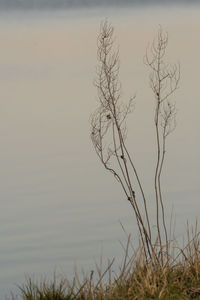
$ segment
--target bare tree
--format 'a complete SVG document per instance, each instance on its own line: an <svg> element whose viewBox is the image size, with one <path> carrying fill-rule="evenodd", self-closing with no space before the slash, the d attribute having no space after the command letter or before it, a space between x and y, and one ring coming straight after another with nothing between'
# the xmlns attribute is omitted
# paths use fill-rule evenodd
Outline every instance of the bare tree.
<svg viewBox="0 0 200 300"><path fill-rule="evenodd" d="M154 257L159 263L159 256L152 240L151 227L147 205L147 201L142 184L131 155L126 145L126 137L127 133L126 122L127 116L132 112L133 108L134 97L129 99L127 104L123 103L121 99L121 84L119 80L119 51L114 49L113 27L106 21L101 24L100 33L98 39L98 47L97 56L98 60L97 73L95 84L98 94L99 106L91 117L91 138L96 152L101 162L106 169L113 174L115 178L120 184L124 192L134 211L145 256L147 261ZM159 221L160 215L159 205L161 205L162 219L165 232L166 242L166 246L168 243L167 232L165 222L165 218L161 187L161 176L165 154L165 146L166 138L170 132L174 129L175 123L175 107L169 100L170 95L174 92L177 87L179 76L177 78L177 68L170 69L167 65L164 65L163 59L167 43L167 37L163 36L160 29L158 36L158 44L154 43L151 50L152 57L146 54L146 62L153 72L150 76L151 87L156 97L155 122L157 137L157 161L155 175L156 208L157 210L157 228L159 244L159 253L161 253L161 262L163 265L163 248L161 230ZM136 195L136 190L135 181L139 189L140 195ZM143 206L139 205L138 199L141 195Z"/></svg>

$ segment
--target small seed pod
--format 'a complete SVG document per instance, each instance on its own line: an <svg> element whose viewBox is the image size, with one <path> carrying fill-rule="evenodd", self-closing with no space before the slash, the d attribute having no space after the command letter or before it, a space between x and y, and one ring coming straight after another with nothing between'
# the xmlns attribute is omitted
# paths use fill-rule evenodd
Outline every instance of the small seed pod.
<svg viewBox="0 0 200 300"><path fill-rule="evenodd" d="M106 116L109 121L111 119L111 115L109 114Z"/></svg>

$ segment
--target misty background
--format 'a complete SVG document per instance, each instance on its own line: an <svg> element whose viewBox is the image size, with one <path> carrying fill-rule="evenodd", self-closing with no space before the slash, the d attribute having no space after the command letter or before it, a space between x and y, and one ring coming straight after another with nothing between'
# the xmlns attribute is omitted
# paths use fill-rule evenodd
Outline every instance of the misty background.
<svg viewBox="0 0 200 300"><path fill-rule="evenodd" d="M128 137L127 142L143 182L153 223L155 219L154 195L152 189L155 155L153 117L154 100L149 86L148 71L142 61L146 48L155 36L160 23L169 35L168 62L181 62L181 76L180 87L174 96L177 106L177 129L168 137L166 163L163 172L163 187L168 223L172 212L175 217L177 238L181 239L186 228L187 220L192 224L199 212L200 180L199 176L200 166L200 121L199 117L200 105L199 78L200 62L199 58L200 40L200 11L196 1L177 1L174 7L174 1L43 1L0 1L0 39L1 43L0 60L0 231L0 298L12 291L16 290L16 285L23 284L27 274L39 280L42 277L52 278L53 272L73 279L75 263L80 271L82 267L89 272L95 268L94 261L98 262L101 254L106 262L116 256L116 271L123 254L119 241L127 241L119 222L121 221L137 246L137 229L133 213L120 188L112 176L104 170L95 153L89 136L90 132L89 116L97 108L97 95L93 83L95 75L97 38L101 22L106 16L115 28L116 42L120 49L120 79L122 83L122 99L125 100L136 94L135 109L128 121ZM168 7L160 7L160 2Z"/></svg>
<svg viewBox="0 0 200 300"><path fill-rule="evenodd" d="M135 5L139 5L139 6L143 5L147 6L156 5L182 4L197 4L200 2L197 0L55 0L0 0L0 10L14 10L12 9L20 10L33 9L37 10L44 9L42 10L49 9L56 9L79 8L89 8L101 6L118 6Z"/></svg>

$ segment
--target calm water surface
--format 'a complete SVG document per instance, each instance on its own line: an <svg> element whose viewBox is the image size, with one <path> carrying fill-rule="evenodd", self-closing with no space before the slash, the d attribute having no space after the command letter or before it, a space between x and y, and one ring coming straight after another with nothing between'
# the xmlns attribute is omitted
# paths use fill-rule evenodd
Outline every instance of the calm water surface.
<svg viewBox="0 0 200 300"><path fill-rule="evenodd" d="M135 225L131 210L120 189L111 176L104 171L96 157L89 138L89 116L96 106L96 92L92 83L95 75L96 53L96 41L100 22L106 15L114 25L121 56L121 77L124 99L137 93L135 110L129 121L129 145L132 150L149 198L149 209L154 217L154 206L152 200L152 175L155 160L154 149L153 113L152 108L154 103L148 84L148 71L143 64L143 55L148 44L155 34L159 23L169 32L169 61L180 61L182 78L176 99L178 109L177 128L168 141L167 161L163 176L167 214L174 208L178 235L183 233L187 220L192 221L200 212L199 195L199 155L200 151L199 116L200 104L199 81L200 59L199 61L200 33L199 8L174 7L167 10L162 8L105 10L71 11L32 13L12 12L1 15L0 28L1 53L0 58L0 87L1 91L0 112L0 166L0 223L0 298L4 297L11 290L15 291L15 285L23 283L26 274L32 275L36 278L43 276L51 277L54 271L72 278L75 264L88 270L92 269L102 253L105 259L115 257L120 258L122 251L119 241L125 239L119 220L124 224L128 232L132 232L133 239L137 240Z"/></svg>

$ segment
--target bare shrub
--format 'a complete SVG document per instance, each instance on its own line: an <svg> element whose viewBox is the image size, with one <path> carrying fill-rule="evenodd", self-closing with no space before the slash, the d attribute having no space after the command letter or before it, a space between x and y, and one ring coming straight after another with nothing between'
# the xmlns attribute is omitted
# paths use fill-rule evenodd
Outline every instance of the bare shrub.
<svg viewBox="0 0 200 300"><path fill-rule="evenodd" d="M146 260L153 259L158 263L164 265L164 257L168 257L168 240L161 184L161 176L165 157L167 136L173 131L176 125L175 119L176 113L175 103L171 102L171 97L177 88L179 83L180 73L179 65L170 66L164 62L165 54L168 42L168 37L160 28L158 32L157 38L153 43L151 49L146 51L145 62L151 71L150 76L150 85L156 101L154 118L156 134L157 156L154 178L155 201L156 205L157 239L153 241L146 198L143 186L126 143L127 130L126 123L127 116L132 112L133 108L134 97L129 99L128 103L125 104L121 99L121 84L119 78L119 51L114 49L113 27L105 20L101 25L98 40L98 48L97 55L98 63L95 84L98 94L99 106L91 117L91 137L94 148L102 164L108 171L112 173L121 186L127 199L134 210L142 246ZM135 191L136 189L135 182L137 183L143 202L143 206L139 205L138 198ZM165 238L165 244L163 241L163 234Z"/></svg>

